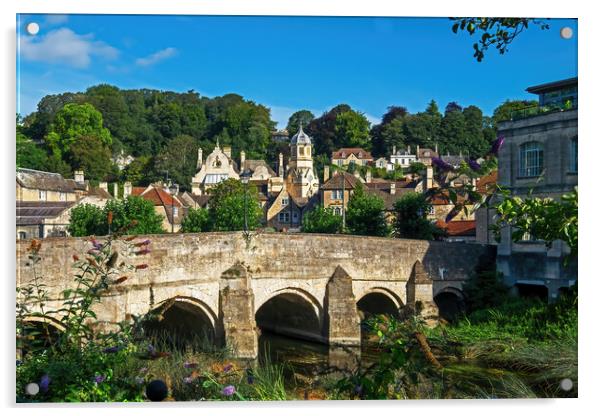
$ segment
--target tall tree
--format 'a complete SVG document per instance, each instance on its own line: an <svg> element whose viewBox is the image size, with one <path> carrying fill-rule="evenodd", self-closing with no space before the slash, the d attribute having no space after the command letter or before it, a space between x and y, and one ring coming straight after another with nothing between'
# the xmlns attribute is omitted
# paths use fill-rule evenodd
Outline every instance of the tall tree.
<svg viewBox="0 0 602 416"><path fill-rule="evenodd" d="M208 210L204 208L190 208L186 216L182 221L181 228L181 232L186 233L195 233L209 231L210 229L210 222Z"/></svg>
<svg viewBox="0 0 602 416"><path fill-rule="evenodd" d="M396 219L395 228L395 233L398 238L404 238L432 240L436 233L436 227L428 221L426 217L430 205L423 194L410 192L403 195L395 204Z"/></svg>
<svg viewBox="0 0 602 416"><path fill-rule="evenodd" d="M345 147L360 147L366 150L371 150L371 143L369 133L370 123L364 115L358 112L351 110L337 115L335 122L335 137L340 146Z"/></svg>
<svg viewBox="0 0 602 416"><path fill-rule="evenodd" d="M451 154L458 154L463 149L463 145L466 135L466 121L464 115L461 110L461 106L452 102L446 107L446 111L441 123L441 142L439 148L441 153L449 152Z"/></svg>
<svg viewBox="0 0 602 416"><path fill-rule="evenodd" d="M465 130L464 148L469 155L477 157L485 153L490 148L490 144L485 140L483 132L484 127L483 124L483 112L477 107L473 105L464 108L463 113L466 125Z"/></svg>
<svg viewBox="0 0 602 416"><path fill-rule="evenodd" d="M199 144L193 137L186 135L181 135L176 137L157 154L154 164L157 178L164 176L165 172L169 172L170 178L180 185L180 189L190 190L191 180L196 172L197 155Z"/></svg>
<svg viewBox="0 0 602 416"><path fill-rule="evenodd" d="M301 110L294 113L289 117L286 129L287 129L290 138L298 131L300 125L305 127L309 125L311 121L316 117L311 111L307 110Z"/></svg>
<svg viewBox="0 0 602 416"><path fill-rule="evenodd" d="M16 137L16 168L27 168L39 170L45 170L47 167L47 155L43 150L30 139L20 132L17 132Z"/></svg>
<svg viewBox="0 0 602 416"><path fill-rule="evenodd" d="M361 185L358 185L350 199L347 209L346 216L346 225L349 233L357 235L378 236L382 237L390 235L390 230L386 221L384 207L384 201L379 197L366 193Z"/></svg>
<svg viewBox="0 0 602 416"><path fill-rule="evenodd" d="M245 221L246 216L248 230L253 230L258 227L263 213L258 202L258 196L256 187L252 186L245 187L240 181L233 179L228 179L221 182L209 191L212 196L209 212L209 216L211 220L211 229L215 231L239 231L244 229Z"/></svg>
<svg viewBox="0 0 602 416"><path fill-rule="evenodd" d="M340 232L342 227L342 216L333 213L332 209L318 206L303 216L302 232L307 233L325 233L332 234Z"/></svg>
<svg viewBox="0 0 602 416"><path fill-rule="evenodd" d="M314 138L314 147L316 154L325 154L330 157L333 151L341 147L342 143L336 132L336 120L338 115L352 110L348 104L339 104L321 116L312 120L305 130L308 134Z"/></svg>
<svg viewBox="0 0 602 416"><path fill-rule="evenodd" d="M87 178L99 181L104 180L112 171L113 164L111 158L111 152L108 146L95 136L82 136L72 143L66 156L69 161L71 166L75 169L80 169L84 171Z"/></svg>

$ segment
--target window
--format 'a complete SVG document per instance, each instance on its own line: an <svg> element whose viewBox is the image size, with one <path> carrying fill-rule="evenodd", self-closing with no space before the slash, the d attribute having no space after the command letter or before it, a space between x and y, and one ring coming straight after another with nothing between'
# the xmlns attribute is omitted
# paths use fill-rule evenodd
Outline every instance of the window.
<svg viewBox="0 0 602 416"><path fill-rule="evenodd" d="M333 190L332 193L332 198L330 199L337 200L342 200L343 196L343 191L341 190Z"/></svg>
<svg viewBox="0 0 602 416"><path fill-rule="evenodd" d="M294 211L296 212L293 212L293 223L298 223L299 221L298 212Z"/></svg>
<svg viewBox="0 0 602 416"><path fill-rule="evenodd" d="M569 172L577 172L578 170L578 144L577 139L576 137L571 139L570 144L569 155L570 161Z"/></svg>
<svg viewBox="0 0 602 416"><path fill-rule="evenodd" d="M66 194L64 192L60 192L59 195L59 200L62 201L66 201Z"/></svg>
<svg viewBox="0 0 602 416"><path fill-rule="evenodd" d="M40 190L39 193L39 200L44 201L46 201L47 195L46 196L46 191Z"/></svg>
<svg viewBox="0 0 602 416"><path fill-rule="evenodd" d="M339 160L341 159L337 160L337 162L338 166L342 166L343 164L343 160Z"/></svg>
<svg viewBox="0 0 602 416"><path fill-rule="evenodd" d="M289 204L289 198L287 197L283 197L281 201L281 205L286 206Z"/></svg>
<svg viewBox="0 0 602 416"><path fill-rule="evenodd" d="M177 207L173 207L173 213L174 217L178 217L179 214L177 213L179 212Z"/></svg>
<svg viewBox="0 0 602 416"><path fill-rule="evenodd" d="M335 207L334 210L334 214L340 216L342 215L342 209L339 207Z"/></svg>
<svg viewBox="0 0 602 416"><path fill-rule="evenodd" d="M428 210L428 214L431 215L435 215L435 211L434 206L430 205L429 204Z"/></svg>
<svg viewBox="0 0 602 416"><path fill-rule="evenodd" d="M526 143L520 146L519 155L519 177L535 177L541 175L543 168L543 149L540 143L534 142Z"/></svg>
<svg viewBox="0 0 602 416"><path fill-rule="evenodd" d="M280 212L278 215L278 221L281 223L288 223L290 220L290 213L288 212Z"/></svg>
<svg viewBox="0 0 602 416"><path fill-rule="evenodd" d="M19 231L18 234L18 239L22 240L27 238L27 233L24 231Z"/></svg>

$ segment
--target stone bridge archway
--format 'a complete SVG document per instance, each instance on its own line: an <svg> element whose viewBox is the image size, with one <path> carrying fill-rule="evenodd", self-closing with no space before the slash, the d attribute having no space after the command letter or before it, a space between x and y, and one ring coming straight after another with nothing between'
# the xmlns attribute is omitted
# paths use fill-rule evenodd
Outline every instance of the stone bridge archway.
<svg viewBox="0 0 602 416"><path fill-rule="evenodd" d="M356 295L357 306L360 313L360 317L364 319L376 314L387 314L396 317L400 317L400 312L404 305L400 297L392 290L382 287L373 287L366 290L362 293Z"/></svg>
<svg viewBox="0 0 602 416"><path fill-rule="evenodd" d="M452 286L446 286L438 291L434 296L433 299L439 310L439 316L448 321L452 321L466 311L466 296L462 290Z"/></svg>

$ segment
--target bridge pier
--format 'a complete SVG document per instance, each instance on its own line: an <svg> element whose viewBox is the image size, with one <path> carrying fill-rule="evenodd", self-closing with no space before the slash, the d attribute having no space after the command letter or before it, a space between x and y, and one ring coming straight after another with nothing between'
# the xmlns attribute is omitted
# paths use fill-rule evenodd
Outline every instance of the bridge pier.
<svg viewBox="0 0 602 416"><path fill-rule="evenodd" d="M406 307L409 308L409 312L419 315L429 324L435 323L438 319L439 311L433 297L433 282L421 263L418 259L414 264L412 272L406 284L406 294L407 298Z"/></svg>
<svg viewBox="0 0 602 416"><path fill-rule="evenodd" d="M254 359L258 354L258 341L254 310L254 295L249 283L250 273L242 263L237 263L222 274L220 283L219 302L219 312L223 333L223 342L233 350L235 357Z"/></svg>
<svg viewBox="0 0 602 416"><path fill-rule="evenodd" d="M360 318L357 311L356 302L352 287L352 278L339 264L327 284L324 302L325 306L325 329L328 341L330 345L338 346L361 346L361 337Z"/></svg>

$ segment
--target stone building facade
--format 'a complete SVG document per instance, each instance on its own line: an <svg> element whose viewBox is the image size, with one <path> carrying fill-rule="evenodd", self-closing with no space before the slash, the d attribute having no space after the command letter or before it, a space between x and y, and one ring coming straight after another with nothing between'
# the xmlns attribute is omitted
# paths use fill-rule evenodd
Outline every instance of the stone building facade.
<svg viewBox="0 0 602 416"><path fill-rule="evenodd" d="M509 189L515 195L521 197L558 198L574 189L578 183L577 167L578 113L576 102L577 78L543 85L529 88L530 92L553 95L555 89L564 90L570 87L575 91L574 103L561 108L540 107L535 111L521 115L509 121L498 123L498 134L506 138L499 155L498 180L500 185ZM567 246L559 240L555 242L548 248L543 242L532 239L529 235L525 235L522 241L513 242L511 236L512 230L508 227L502 231L501 239L498 249L498 268L503 274L507 284L515 287L520 291L537 291L551 300L556 299L559 289L573 285L577 278L576 264L565 266L563 260L569 251Z"/></svg>

